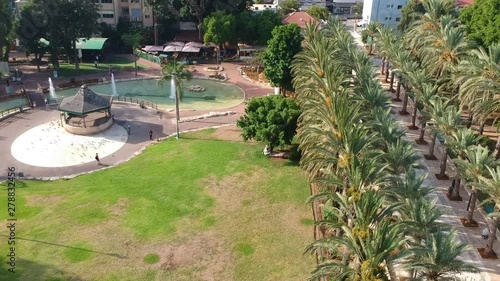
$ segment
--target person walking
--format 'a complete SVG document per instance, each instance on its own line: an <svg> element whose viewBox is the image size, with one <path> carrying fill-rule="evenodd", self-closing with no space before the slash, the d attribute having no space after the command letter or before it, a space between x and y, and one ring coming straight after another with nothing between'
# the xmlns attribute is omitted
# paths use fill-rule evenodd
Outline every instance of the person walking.
<svg viewBox="0 0 500 281"><path fill-rule="evenodd" d="M150 140L153 140L153 131L151 130L150 129L149 134Z"/></svg>
<svg viewBox="0 0 500 281"><path fill-rule="evenodd" d="M95 160L97 161L97 165L100 165L101 164L100 159L98 153L96 153Z"/></svg>
<svg viewBox="0 0 500 281"><path fill-rule="evenodd" d="M130 125L127 126L127 132L129 136L131 132L131 130Z"/></svg>

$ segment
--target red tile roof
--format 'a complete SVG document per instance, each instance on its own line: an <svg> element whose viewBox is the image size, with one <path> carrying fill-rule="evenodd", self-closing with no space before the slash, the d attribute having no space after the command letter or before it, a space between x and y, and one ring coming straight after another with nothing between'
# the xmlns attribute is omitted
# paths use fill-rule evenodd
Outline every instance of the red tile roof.
<svg viewBox="0 0 500 281"><path fill-rule="evenodd" d="M305 29L307 23L319 24L319 22L315 19L305 12L299 11L301 12L293 12L284 16L282 23L285 25L289 24L294 23L298 25L302 28Z"/></svg>

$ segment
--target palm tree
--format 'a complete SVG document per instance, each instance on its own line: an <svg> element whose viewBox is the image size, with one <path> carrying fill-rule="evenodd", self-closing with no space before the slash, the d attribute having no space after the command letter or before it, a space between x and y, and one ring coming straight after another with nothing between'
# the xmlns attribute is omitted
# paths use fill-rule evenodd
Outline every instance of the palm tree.
<svg viewBox="0 0 500 281"><path fill-rule="evenodd" d="M377 22L370 22L365 29L367 34L370 38L369 52L367 53L370 55L372 55L373 47L373 45L375 38L378 34L378 32L381 26L381 24Z"/></svg>
<svg viewBox="0 0 500 281"><path fill-rule="evenodd" d="M164 84L166 81L170 81L174 84L175 92L176 120L176 138L179 138L179 122L180 118L179 109L179 103L182 99L183 95L183 91L182 80L189 80L192 78L192 74L187 70L187 65L175 61L171 64L165 65L162 69L162 77L158 83Z"/></svg>
<svg viewBox="0 0 500 281"><path fill-rule="evenodd" d="M445 137L446 139L447 146L450 150L454 152L457 157L462 160L465 159L467 151L469 150L469 148L479 142L480 137L475 134L472 130L467 128L462 127L457 129L457 130L451 133L451 135ZM452 188L451 192L449 192L450 200L458 201L462 200L459 192L461 184L461 178L458 173L455 180L456 181Z"/></svg>
<svg viewBox="0 0 500 281"><path fill-rule="evenodd" d="M485 203L491 202L495 204L495 211L487 215L491 218L488 223L489 227L489 234L487 243L483 255L487 257L494 256L493 246L496 239L496 235L500 214L500 165L495 168L487 167L488 172L486 176L480 176L477 185L478 188L485 193L489 194L489 197L483 201L483 205Z"/></svg>
<svg viewBox="0 0 500 281"><path fill-rule="evenodd" d="M438 88L436 85L424 83L419 88L415 89L415 94L423 105L423 109L421 110L421 114L420 118L421 125L419 137L416 141L419 144L427 144L424 138L425 136L425 131L427 123L431 118L432 106L432 101L438 94Z"/></svg>
<svg viewBox="0 0 500 281"><path fill-rule="evenodd" d="M404 140L398 139L396 143L392 143L388 144L388 151L383 156L384 162L388 164L387 171L392 175L398 176L402 173L406 173L410 168L417 168L421 165L419 164L420 156L416 152L414 146L410 143Z"/></svg>
<svg viewBox="0 0 500 281"><path fill-rule="evenodd" d="M478 272L477 268L460 260L459 256L466 251L469 247L468 245L462 243L457 237L456 231L448 232L437 231L433 233L429 233L421 246L413 250L414 255L409 258L407 267L416 271L419 280L426 280L433 281L444 280L445 277L462 272Z"/></svg>
<svg viewBox="0 0 500 281"><path fill-rule="evenodd" d="M468 205L466 218L464 224L466 226L477 226L477 222L473 218L474 212L476 208L477 192L474 183L478 183L481 176L486 176L488 171L486 167L494 167L498 165L499 161L495 160L494 155L490 153L487 147L479 146L471 146L465 152L465 159L458 158L454 160L458 170L471 185L471 192Z"/></svg>

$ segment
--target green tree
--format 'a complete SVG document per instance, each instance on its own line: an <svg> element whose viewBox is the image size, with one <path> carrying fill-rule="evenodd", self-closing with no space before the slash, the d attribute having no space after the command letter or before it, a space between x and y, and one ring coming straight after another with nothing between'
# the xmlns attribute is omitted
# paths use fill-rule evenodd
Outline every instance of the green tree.
<svg viewBox="0 0 500 281"><path fill-rule="evenodd" d="M251 44L255 42L258 38L257 26L258 22L257 21L258 15L249 10L245 10L236 16L236 38L238 42L248 43Z"/></svg>
<svg viewBox="0 0 500 281"><path fill-rule="evenodd" d="M492 44L500 42L500 0L476 0L471 6L461 9L459 18L466 27L468 38L476 42L486 48Z"/></svg>
<svg viewBox="0 0 500 281"><path fill-rule="evenodd" d="M423 5L421 1L415 0L411 0L403 7L402 12L402 14L400 22L397 27L400 31L404 32L410 25L413 22L418 18L418 15L425 13L425 10Z"/></svg>
<svg viewBox="0 0 500 281"><path fill-rule="evenodd" d="M203 26L205 30L205 33L203 37L205 44L213 43L218 45L218 59L220 55L220 47L224 48L225 43L229 42L234 43L236 38L235 34L236 30L236 21L234 16L226 13L222 11L218 11L213 13L208 17L204 19Z"/></svg>
<svg viewBox="0 0 500 281"><path fill-rule="evenodd" d="M124 43L132 48L132 51L134 55L134 59L135 67L134 65L135 71L135 76L137 76L137 57L136 52L137 50L140 46L141 42L143 39L142 35L138 33L132 33L130 34L123 34L121 38Z"/></svg>
<svg viewBox="0 0 500 281"><path fill-rule="evenodd" d="M325 7L316 5L312 5L314 6L309 7L306 11L308 14L317 20L326 20L328 19L330 14L329 10Z"/></svg>
<svg viewBox="0 0 500 281"><path fill-rule="evenodd" d="M265 142L268 146L271 153L275 147L278 147L291 144L292 140L296 133L297 121L300 114L300 108L293 99L288 98L281 96L273 95L261 98L254 98L249 101L245 110L245 115L240 118L237 122L237 126L243 130L242 136L245 141L252 139Z"/></svg>
<svg viewBox="0 0 500 281"><path fill-rule="evenodd" d="M285 0L280 3L279 4L279 9L281 14L285 15L292 12L298 11L300 7L299 1L297 0Z"/></svg>
<svg viewBox="0 0 500 281"><path fill-rule="evenodd" d="M180 118L179 109L179 104L182 99L183 95L183 85L182 81L186 80L190 80L192 78L192 74L187 70L188 65L178 62L167 64L162 69L162 77L159 82L160 85L173 80L175 91L176 118L176 138L179 139L179 122Z"/></svg>
<svg viewBox="0 0 500 281"><path fill-rule="evenodd" d="M283 88L288 91L293 91L291 69L292 60L295 55L301 51L301 43L303 38L301 34L301 29L296 23L284 26L279 26L274 29L272 33L273 35L272 39L268 42L268 46L263 56L264 66L265 67L264 72L266 76L271 82L273 86L280 88L281 93Z"/></svg>
<svg viewBox="0 0 500 281"><path fill-rule="evenodd" d="M9 7L10 1L6 0L0 0L0 60L4 61L8 61L9 52L11 43L13 39L15 24L15 22L12 11Z"/></svg>
<svg viewBox="0 0 500 281"><path fill-rule="evenodd" d="M257 23L256 24L257 31L258 37L257 39L259 44L264 45L272 38L272 32L276 26L282 25L282 20L279 14L270 10L266 10L261 12L257 14L255 19Z"/></svg>
<svg viewBox="0 0 500 281"><path fill-rule="evenodd" d="M17 36L20 41L21 46L23 46L28 54L34 54L35 58L35 62L38 70L40 73L40 64L43 54L47 51L48 47L45 40L41 39L47 37L47 32L48 18L38 9L36 3L30 2L22 9L16 31Z"/></svg>
<svg viewBox="0 0 500 281"><path fill-rule="evenodd" d="M352 8L352 13L356 14L357 16L361 16L363 12L363 2L359 2L355 4Z"/></svg>

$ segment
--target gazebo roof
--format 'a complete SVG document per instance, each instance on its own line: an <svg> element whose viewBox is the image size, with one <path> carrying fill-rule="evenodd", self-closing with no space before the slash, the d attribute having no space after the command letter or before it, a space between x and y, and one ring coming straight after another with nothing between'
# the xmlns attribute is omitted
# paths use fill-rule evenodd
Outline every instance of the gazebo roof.
<svg viewBox="0 0 500 281"><path fill-rule="evenodd" d="M62 100L58 108L59 111L81 115L106 109L111 108L112 96L108 95L103 95L97 94L85 85L82 85L78 92L73 96L67 97Z"/></svg>

